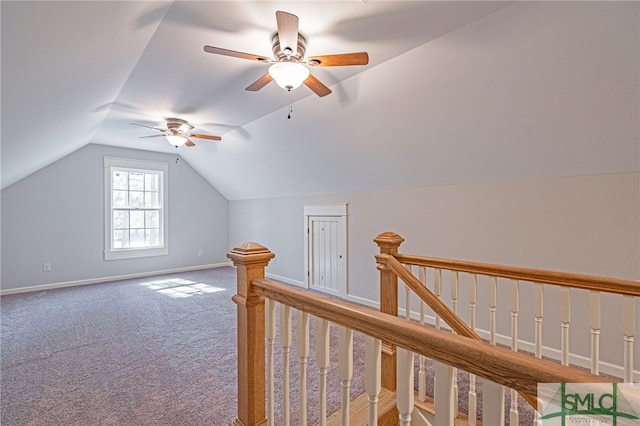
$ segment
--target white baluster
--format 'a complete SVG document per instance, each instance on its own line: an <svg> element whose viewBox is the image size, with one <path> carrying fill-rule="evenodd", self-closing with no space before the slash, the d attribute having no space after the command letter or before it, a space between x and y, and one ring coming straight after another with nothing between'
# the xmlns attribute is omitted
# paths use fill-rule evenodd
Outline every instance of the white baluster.
<svg viewBox="0 0 640 426"><path fill-rule="evenodd" d="M543 324L544 296L543 284L535 283L534 286L534 308L535 330L535 356L538 358L542 358L542 343L543 339L542 326ZM540 412L538 410L539 407L533 407L537 409L534 413L535 417L534 422L534 426L542 426L542 421Z"/></svg>
<svg viewBox="0 0 640 426"><path fill-rule="evenodd" d="M427 375L426 370L426 357L422 355L419 355L418 389L418 399L423 402L426 401L426 379ZM419 279L422 284L426 286L426 267L419 267ZM425 304L421 299L420 304L420 324L423 325L425 324Z"/></svg>
<svg viewBox="0 0 640 426"><path fill-rule="evenodd" d="M274 351L276 331L275 313L276 303L275 301L269 299L265 299L265 335L267 342L266 354L267 358L267 421L269 426L274 426Z"/></svg>
<svg viewBox="0 0 640 426"><path fill-rule="evenodd" d="M327 379L326 377L330 359L329 351L330 347L329 342L329 321L320 318L316 318L315 342L316 344L316 361L319 372L320 389L319 390L320 416L319 420L321 426L326 426Z"/></svg>
<svg viewBox="0 0 640 426"><path fill-rule="evenodd" d="M411 414L414 408L414 353L398 346L397 348L397 354L396 403L399 413L399 422L400 426L409 426L411 422Z"/></svg>
<svg viewBox="0 0 640 426"><path fill-rule="evenodd" d="M442 286L442 269L434 269L434 295L439 299L441 298ZM440 330L441 326L441 321L440 317L436 313L435 318L435 328ZM434 374L433 382L434 396L437 391L437 375Z"/></svg>
<svg viewBox="0 0 640 426"><path fill-rule="evenodd" d="M405 319L409 320L411 316L411 296L410 287L405 284ZM409 264L405 264L405 269L407 269L411 274L412 268L410 264Z"/></svg>
<svg viewBox="0 0 640 426"><path fill-rule="evenodd" d="M454 368L435 360L434 364L435 370L435 379L439 386L434 391L434 399L435 415L434 424L440 426L454 426L454 416L455 412L454 405L453 382L454 374Z"/></svg>
<svg viewBox="0 0 640 426"><path fill-rule="evenodd" d="M477 404L476 381L476 374L470 374L469 379L468 413L468 421L470 426L475 426L477 423ZM473 331L476 331L476 315L477 293L477 275L472 274L468 277L470 278L469 293L470 317L470 326Z"/></svg>
<svg viewBox="0 0 640 426"><path fill-rule="evenodd" d="M289 384L290 376L289 357L292 340L291 307L281 304L280 309L280 341L282 350L283 368L283 400L282 404L283 418L283 423L285 426L289 426L290 422L290 382Z"/></svg>
<svg viewBox="0 0 640 426"><path fill-rule="evenodd" d="M538 359L542 357L542 335L543 313L543 285L538 283L534 284L534 306L535 328L535 355Z"/></svg>
<svg viewBox="0 0 640 426"><path fill-rule="evenodd" d="M504 387L491 381L485 380L483 383L483 425L502 426L505 424L504 411Z"/></svg>
<svg viewBox="0 0 640 426"><path fill-rule="evenodd" d="M339 328L339 376L341 381L342 391L341 409L342 415L342 425L349 425L349 418L350 412L349 408L350 398L349 394L350 390L350 383L353 373L353 331L345 327L341 326Z"/></svg>
<svg viewBox="0 0 640 426"><path fill-rule="evenodd" d="M451 271L451 292L452 310L454 314L458 315L458 305L459 283L459 276L457 271ZM454 411L454 417L458 417L459 413L459 397L458 390L457 369L454 369L453 376L453 385L454 405L453 403Z"/></svg>
<svg viewBox="0 0 640 426"><path fill-rule="evenodd" d="M309 314L298 310L296 320L296 349L299 357L300 373L300 422L300 426L306 426L307 422L307 360L309 353Z"/></svg>
<svg viewBox="0 0 640 426"><path fill-rule="evenodd" d="M511 280L511 290L510 294L511 304L511 315L512 319L511 324L511 334L512 339L511 346L513 351L518 351L518 323L519 301L519 284L518 280ZM511 389L510 421L510 426L518 426L519 422L518 394L515 390Z"/></svg>
<svg viewBox="0 0 640 426"><path fill-rule="evenodd" d="M561 293L560 302L561 300L561 310L560 314L561 318L562 336L561 344L562 356L562 365L569 366L569 339L570 317L570 287L561 287L560 291Z"/></svg>
<svg viewBox="0 0 640 426"><path fill-rule="evenodd" d="M599 352L600 347L599 342L601 322L601 299L600 292L596 291L590 291L589 297L590 315L591 343L591 373L599 376L599 365L600 363Z"/></svg>
<svg viewBox="0 0 640 426"><path fill-rule="evenodd" d="M441 296L442 286L442 273L441 269L434 269L434 294L439 300ZM436 313L435 318L435 328L440 329L441 327L441 320L440 318Z"/></svg>
<svg viewBox="0 0 640 426"><path fill-rule="evenodd" d="M373 426L377 425L378 411L378 401L381 388L381 341L370 336L366 336L365 341L365 390L368 396L368 425Z"/></svg>
<svg viewBox="0 0 640 426"><path fill-rule="evenodd" d="M490 280L489 291L489 300L490 322L490 343L495 346L496 342L496 320L497 298L497 277L493 276Z"/></svg>
<svg viewBox="0 0 640 426"><path fill-rule="evenodd" d="M630 296L624 296L623 301L623 318L624 352L624 381L627 383L633 383L633 349L636 317L635 319L634 297Z"/></svg>

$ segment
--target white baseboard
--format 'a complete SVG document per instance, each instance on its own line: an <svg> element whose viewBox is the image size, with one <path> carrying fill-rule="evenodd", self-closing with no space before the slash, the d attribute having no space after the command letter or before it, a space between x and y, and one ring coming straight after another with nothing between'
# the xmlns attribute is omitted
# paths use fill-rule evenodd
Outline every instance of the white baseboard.
<svg viewBox="0 0 640 426"><path fill-rule="evenodd" d="M624 378L624 367L606 362L600 361L600 373L611 375L620 378ZM591 359L582 355L569 353L569 363L589 370L591 366ZM545 346L542 346L542 356L555 360L562 360L562 355L561 350ZM518 339L518 349L526 352L535 353L535 343ZM496 334L496 343L507 347L511 347L511 337L500 334ZM490 332L486 330L476 329L476 333L482 338L488 341L490 337ZM425 315L425 323L434 326L435 324L435 316ZM640 370L633 370L633 382L640 382ZM418 321L420 317L418 312L411 311L411 319ZM406 312L404 308L399 308L399 315L404 316ZM441 329L452 331L445 324Z"/></svg>
<svg viewBox="0 0 640 426"><path fill-rule="evenodd" d="M211 264L188 267L138 273L114 276L94 278L89 279L55 283L10 289L0 289L0 296L12 294L46 290L60 288L77 286L129 279L168 274L207 269L222 267L231 266L231 262L222 262L224 263Z"/></svg>
<svg viewBox="0 0 640 426"><path fill-rule="evenodd" d="M295 280L285 277L267 272L266 271L265 276L268 278L299 287L301 287L306 288L305 283L301 281Z"/></svg>

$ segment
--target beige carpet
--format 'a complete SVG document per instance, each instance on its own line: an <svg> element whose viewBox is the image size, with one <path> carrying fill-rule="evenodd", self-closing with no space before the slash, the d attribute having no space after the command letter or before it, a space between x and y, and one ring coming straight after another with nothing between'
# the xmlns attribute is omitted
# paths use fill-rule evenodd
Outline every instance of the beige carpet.
<svg viewBox="0 0 640 426"><path fill-rule="evenodd" d="M236 306L231 300L235 287L235 269L228 267L200 271L5 296L1 298L0 383L1 425L227 425L236 415ZM318 417L318 384L312 338L311 356L308 361L308 424L316 424ZM363 335L354 335L354 376L351 392L352 399L363 392ZM341 388L337 371L337 351L332 349L332 365L328 375L328 414L339 409ZM291 424L298 424L298 365L294 362L291 372ZM466 400L466 377L460 374L460 401ZM332 324L331 347L337 349L337 327ZM282 424L281 409L277 406L276 424ZM277 349L277 374L281 374L280 355ZM298 359L294 344L291 350L291 360ZM520 424L531 424L529 415L525 415Z"/></svg>

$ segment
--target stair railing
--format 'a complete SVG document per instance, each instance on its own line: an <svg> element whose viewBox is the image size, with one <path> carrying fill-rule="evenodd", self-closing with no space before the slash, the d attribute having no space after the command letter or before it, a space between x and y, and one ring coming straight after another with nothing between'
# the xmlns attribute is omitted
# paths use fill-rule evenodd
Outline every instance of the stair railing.
<svg viewBox="0 0 640 426"><path fill-rule="evenodd" d="M511 388L533 400L536 398L537 384L541 382L552 383L574 382L585 383L607 383L611 380L545 360L539 359L485 342L429 327L391 315L266 280L264 270L274 253L255 243L246 243L233 249L228 255L237 268L237 294L233 297L238 309L238 415L232 425L251 426L273 424L273 409L266 410L266 400L273 407L274 392L267 397L265 382L266 373L265 342L273 337L275 304L280 304L281 338L284 330L283 350L287 352L290 341L289 325L291 309L295 309L298 322L298 353L304 353L305 343L308 349L308 314L316 317L316 361L325 372L328 355L328 328L330 322L344 328L339 340L347 346L347 350L341 349L341 360L347 358L346 366L340 368L341 383L347 386L350 378L348 348L353 331L367 335L365 363L368 369L365 376L369 405L369 425L377 424L377 406L384 366L380 354L382 340L394 351L392 355L404 361L394 366L396 378L398 418L400 425L410 425L413 408L413 380L407 379L413 377L413 353L436 360L448 366L466 371L499 385ZM349 419L347 406L343 403L343 425ZM326 424L326 414L320 406L320 424ZM289 410L288 402L285 398L282 411L286 417ZM307 406L301 402L301 413L306 412Z"/></svg>
<svg viewBox="0 0 640 426"><path fill-rule="evenodd" d="M380 277L380 311L398 316L398 277L405 283L406 295L404 306L405 318L417 317L421 323L425 324L425 309L431 309L434 317L433 325L438 329L442 326L441 319L456 333L469 337L478 338L476 323L479 278L489 282L484 290L488 297L490 318L487 339L493 345L497 344L497 326L498 294L501 289L509 295L509 308L511 320L510 348L514 351L519 351L518 324L521 284L532 285L528 290L532 296L535 326L534 356L541 359L543 351L542 334L544 289L551 286L559 288L561 332L560 364L569 366L569 330L571 322L571 290L588 292L588 319L591 337L590 372L597 376L600 372L601 294L613 294L621 297L622 324L614 331L621 332L621 348L624 355L622 380L629 383L638 380L639 374L633 369L635 327L638 322L638 317L634 307L640 297L640 283L636 281L473 262L435 258L397 253L404 238L392 232L385 232L374 239L380 248L380 254L376 255ZM468 274L469 325L458 316L460 297L460 274ZM475 376L471 374L468 399L469 425L475 425L476 399ZM510 416L510 424L517 425L519 416L516 390L512 389ZM442 277L442 271L448 271L451 277L449 305L442 302L444 287ZM424 360L420 358L419 400L426 400L425 385ZM414 293L420 301L420 313L412 312L410 291ZM392 345L386 346L387 365L392 365L394 353ZM455 374L450 384L452 393L457 396ZM396 373L389 367L382 375L392 377ZM535 400L525 397L528 402L535 407ZM413 274L412 268L417 268L417 276ZM426 287L432 285L433 293ZM430 269L432 279L427 278Z"/></svg>

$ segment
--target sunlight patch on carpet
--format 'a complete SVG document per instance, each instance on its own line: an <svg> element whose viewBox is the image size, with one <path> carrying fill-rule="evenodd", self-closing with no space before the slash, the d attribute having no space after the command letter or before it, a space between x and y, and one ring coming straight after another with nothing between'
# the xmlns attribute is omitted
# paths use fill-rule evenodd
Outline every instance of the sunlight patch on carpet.
<svg viewBox="0 0 640 426"><path fill-rule="evenodd" d="M182 298L224 291L225 289L189 280L178 278L170 278L172 279L157 280L140 283L142 286L173 298Z"/></svg>

